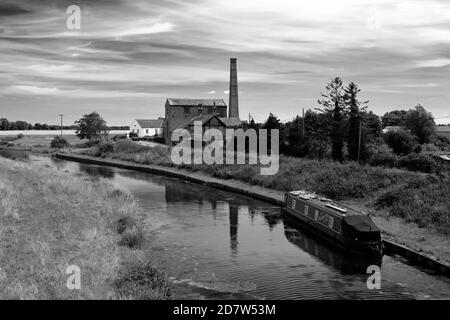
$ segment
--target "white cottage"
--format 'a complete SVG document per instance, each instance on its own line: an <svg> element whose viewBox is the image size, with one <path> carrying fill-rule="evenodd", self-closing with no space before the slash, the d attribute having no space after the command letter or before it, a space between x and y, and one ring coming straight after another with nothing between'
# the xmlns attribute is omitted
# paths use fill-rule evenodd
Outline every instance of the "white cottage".
<svg viewBox="0 0 450 320"><path fill-rule="evenodd" d="M157 119L135 119L131 124L129 133L133 133L137 134L138 137L153 136L162 136L163 132L163 128L164 120L163 118L159 118Z"/></svg>

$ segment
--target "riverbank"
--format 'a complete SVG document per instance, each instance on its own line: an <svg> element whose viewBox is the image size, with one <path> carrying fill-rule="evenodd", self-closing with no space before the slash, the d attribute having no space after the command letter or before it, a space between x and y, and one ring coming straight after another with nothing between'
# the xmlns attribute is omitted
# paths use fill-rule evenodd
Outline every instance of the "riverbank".
<svg viewBox="0 0 450 320"><path fill-rule="evenodd" d="M102 180L80 176L35 165L29 161L18 161L0 158L0 299L166 299L171 297L170 284L163 272L150 264L143 249L145 237L137 226L140 211L139 207L128 193L118 190ZM80 268L81 289L70 290L66 285L69 277L66 269L70 266L76 266Z"/></svg>
<svg viewBox="0 0 450 320"><path fill-rule="evenodd" d="M438 269L443 266L448 273L448 267L450 260L450 241L448 237L431 230L419 227L412 223L408 223L397 217L392 217L388 211L381 210L377 210L367 205L367 199L362 200L353 200L341 201L344 203L369 213L377 224L383 230L383 237L387 242L388 246L393 252L407 257L424 265L436 263L433 267ZM146 165L115 159L100 158L86 155L66 154L57 154L58 157L69 160L110 166L141 171L156 174L161 174L207 185L216 188L228 191L242 194L277 205L280 205L283 200L284 192L255 185L251 185L238 180L230 179L225 180L217 178L200 171L193 172L186 169L147 164Z"/></svg>

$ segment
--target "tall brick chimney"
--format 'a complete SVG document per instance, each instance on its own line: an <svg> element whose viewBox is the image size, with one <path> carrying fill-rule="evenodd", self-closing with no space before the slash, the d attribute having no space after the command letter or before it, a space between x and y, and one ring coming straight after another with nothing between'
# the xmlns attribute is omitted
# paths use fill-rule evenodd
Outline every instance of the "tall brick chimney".
<svg viewBox="0 0 450 320"><path fill-rule="evenodd" d="M230 61L230 77L229 98L229 117L234 117L239 118L239 111L238 92L237 71L237 63L236 65L237 59L235 58L231 58Z"/></svg>

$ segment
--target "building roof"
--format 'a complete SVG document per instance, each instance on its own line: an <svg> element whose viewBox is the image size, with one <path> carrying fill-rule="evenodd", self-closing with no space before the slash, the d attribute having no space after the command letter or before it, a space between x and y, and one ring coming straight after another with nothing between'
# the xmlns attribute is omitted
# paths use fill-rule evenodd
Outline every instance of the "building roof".
<svg viewBox="0 0 450 320"><path fill-rule="evenodd" d="M241 124L241 120L238 118L233 118L219 117L216 115L197 115L191 119L181 125L180 124L180 128L185 128L189 126L194 124L195 121L201 121L203 125L210 121L214 117L218 119L225 127L239 127Z"/></svg>
<svg viewBox="0 0 450 320"><path fill-rule="evenodd" d="M201 114L192 118L179 126L179 128L185 128L189 126L194 124L195 121L201 121L202 123L202 125L211 119L215 115L205 115Z"/></svg>
<svg viewBox="0 0 450 320"><path fill-rule="evenodd" d="M436 133L437 132L450 132L450 125L445 125L441 126L435 126Z"/></svg>
<svg viewBox="0 0 450 320"><path fill-rule="evenodd" d="M402 126L387 126L383 129L386 130L401 130L405 128Z"/></svg>
<svg viewBox="0 0 450 320"><path fill-rule="evenodd" d="M221 107L225 107L227 106L224 101L223 99L186 99L172 98L168 98L167 100L169 105L174 106L197 106L201 105L205 107L211 107L216 106Z"/></svg>
<svg viewBox="0 0 450 320"><path fill-rule="evenodd" d="M164 119L160 118L158 119L136 119L136 122L143 128L162 128L163 126Z"/></svg>
<svg viewBox="0 0 450 320"><path fill-rule="evenodd" d="M240 119L236 117L219 117L219 120L224 123L225 126L228 127L240 127L242 123Z"/></svg>

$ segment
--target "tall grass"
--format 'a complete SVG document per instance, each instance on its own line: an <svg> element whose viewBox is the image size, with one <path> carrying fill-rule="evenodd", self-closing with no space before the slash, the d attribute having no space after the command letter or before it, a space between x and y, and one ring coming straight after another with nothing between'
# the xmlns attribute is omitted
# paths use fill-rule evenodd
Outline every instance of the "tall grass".
<svg viewBox="0 0 450 320"><path fill-rule="evenodd" d="M3 275L0 280L0 299L101 299L124 298L114 284L124 266L129 264L127 252L137 252L118 245L122 236L117 231L117 221L129 217L134 217L141 210L128 193L116 190L109 184L101 180L95 180L74 176L69 173L36 166L30 163L18 162L0 158L0 233L2 237L0 244L0 276ZM66 286L68 275L65 271L69 265L78 265L81 270L81 290L69 290ZM167 292L158 292L158 286L154 286L147 296L164 296ZM159 274L153 281L159 281ZM141 261L142 266L149 262Z"/></svg>
<svg viewBox="0 0 450 320"><path fill-rule="evenodd" d="M8 149L4 149L0 150L0 156L4 158L12 159L13 160L24 161L29 160L29 152L25 151L20 151Z"/></svg>

